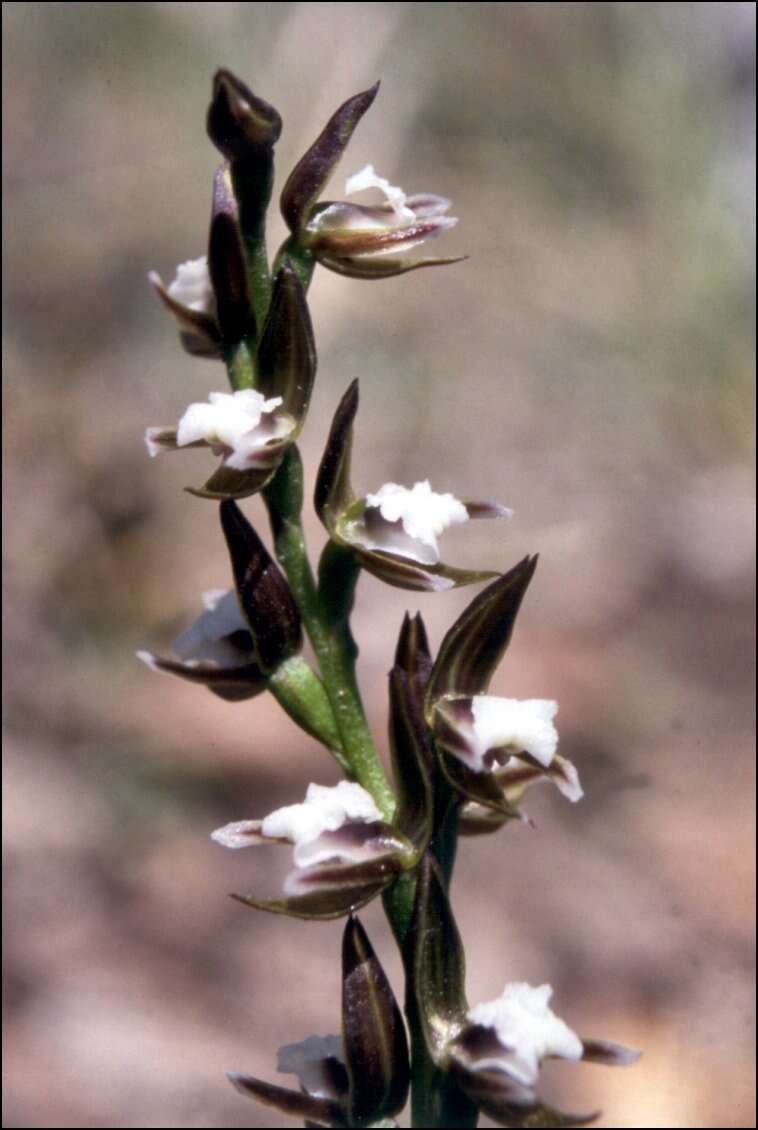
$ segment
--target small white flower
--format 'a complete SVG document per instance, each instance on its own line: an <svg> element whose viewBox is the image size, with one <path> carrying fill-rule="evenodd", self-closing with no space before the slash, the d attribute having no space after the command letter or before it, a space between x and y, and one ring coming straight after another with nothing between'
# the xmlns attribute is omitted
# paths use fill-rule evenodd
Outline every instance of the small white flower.
<svg viewBox="0 0 758 1130"><path fill-rule="evenodd" d="M330 1035L323 1037L313 1035L299 1042L283 1046L277 1050L277 1069L280 1073L296 1075L303 1089L312 1096L330 1099L334 1097L334 1088L324 1070L324 1060L333 1059L343 1063L342 1040L340 1036Z"/></svg>
<svg viewBox="0 0 758 1130"><path fill-rule="evenodd" d="M479 773L486 769L483 759L487 752L494 749L511 749L515 755L524 751L529 754L545 768L549 767L557 750L558 734L552 721L558 710L558 703L553 700L532 699L521 700L484 695L472 697L471 706L474 720L473 731L474 738L470 751L472 765Z"/></svg>
<svg viewBox="0 0 758 1130"><path fill-rule="evenodd" d="M482 1061L476 1065L482 1070L489 1066L502 1067L504 1062L511 1077L529 1088L537 1081L540 1060L549 1055L571 1060L580 1060L583 1055L583 1041L548 1007L553 991L549 984L535 987L523 982L507 984L501 996L495 1000L480 1004L468 1011L467 1018L474 1024L494 1029L498 1039L508 1053L504 1061L502 1056L494 1057L491 1064Z"/></svg>
<svg viewBox="0 0 758 1130"><path fill-rule="evenodd" d="M282 397L265 398L258 390L246 389L232 393L214 392L209 393L209 403L196 402L189 406L179 421L176 429L153 427L146 429L145 440L149 454L154 457L163 451L197 444L210 446L216 454L225 455L224 464L234 470L245 471L257 466L262 457L262 452L271 442L286 437L296 426L295 421L286 413L277 411L282 404Z"/></svg>
<svg viewBox="0 0 758 1130"><path fill-rule="evenodd" d="M175 278L167 289L169 296L184 307L215 317L216 309L215 298L207 263L207 257L203 256L197 259L184 262L177 266Z"/></svg>
<svg viewBox="0 0 758 1130"><path fill-rule="evenodd" d="M441 494L432 491L429 481L416 482L411 490L392 482L384 484L377 492L366 496L366 510L356 526L357 540L366 548L394 553L428 565L436 565L440 559L437 537L450 526L467 522L470 518L466 506L450 493Z"/></svg>
<svg viewBox="0 0 758 1130"><path fill-rule="evenodd" d="M336 831L347 823L368 823L382 820L382 815L370 794L358 784L341 780L336 786L331 787L309 784L304 803L283 807L268 815L262 822L261 831L264 836L291 841L295 845L294 860L296 866L308 866L320 861L304 849L326 832Z"/></svg>
<svg viewBox="0 0 758 1130"><path fill-rule="evenodd" d="M218 392L209 393L209 404L195 403L190 405L178 423L177 432L177 443L179 447L202 441L231 452L225 460L226 465L243 471L249 466L251 453L273 438L278 438L284 433L281 429L282 422L273 415L282 402L281 396L266 400L260 392L252 389L245 389L230 394ZM292 425L284 420L285 430Z"/></svg>

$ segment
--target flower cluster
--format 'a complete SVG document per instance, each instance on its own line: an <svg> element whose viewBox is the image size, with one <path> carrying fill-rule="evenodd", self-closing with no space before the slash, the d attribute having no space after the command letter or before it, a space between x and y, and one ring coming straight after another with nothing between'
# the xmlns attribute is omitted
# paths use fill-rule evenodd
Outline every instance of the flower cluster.
<svg viewBox="0 0 758 1130"><path fill-rule="evenodd" d="M229 822L211 835L225 849L284 845L292 849L292 865L274 898L257 891L232 896L252 908L314 921L347 916L342 947L342 1023L340 1036L311 1037L279 1049L278 1071L298 1077L298 1091L235 1072L229 1078L239 1091L315 1127L392 1126L412 1089L413 1126L475 1126L480 1112L506 1127L579 1125L590 1117L561 1114L538 1097L541 1064L549 1057L624 1065L637 1055L603 1041L583 1040L551 1011L552 987L510 981L499 998L470 1008L465 997L463 949L448 895L458 836L495 833L510 821L529 822L520 805L529 785L548 780L572 803L583 797L577 769L558 749L557 702L551 697L513 698L488 694L491 678L509 646L519 609L536 569L537 556L527 556L508 571L463 569L443 562L438 539L474 519L509 518L513 511L498 502L467 500L423 478L409 487L390 480L361 495L354 493L351 474L359 382L353 380L336 408L317 473L313 503L328 538L315 575L307 557L302 523L303 473L296 442L307 420L317 361L306 291L317 264L354 279L383 279L422 267L457 262L460 257L418 258L407 253L456 225L448 199L432 194L408 194L368 165L346 179L345 196L374 191L382 198L369 204L320 198L358 123L376 98L378 85L349 99L333 115L284 183L279 205L290 234L270 266L265 246L265 220L273 185L273 152L283 127L278 112L226 69L215 75L207 131L223 159L214 177L207 255L182 263L167 288L155 272L149 279L178 326L181 343L190 354L223 362L231 386L176 410L174 424L146 429L148 454L201 448L218 462L208 478L189 493L217 503L234 585L204 593L202 614L174 643L172 656L137 653L151 669L202 685L227 701L243 701L270 691L299 728L326 747L345 774L336 785L309 784L304 797L265 815ZM421 615L404 617L389 678L390 782L375 748L358 691L350 616L360 574L403 589L431 593L487 582L454 622L433 657ZM380 895L403 957L410 1042L388 978L354 912ZM237 503L260 494L271 522L272 553ZM314 659L300 653L307 632Z"/></svg>

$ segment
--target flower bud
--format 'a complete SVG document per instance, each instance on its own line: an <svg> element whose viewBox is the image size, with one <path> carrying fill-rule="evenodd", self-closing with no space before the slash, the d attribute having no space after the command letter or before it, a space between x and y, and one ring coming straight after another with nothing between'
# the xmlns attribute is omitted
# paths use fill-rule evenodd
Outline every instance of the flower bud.
<svg viewBox="0 0 758 1130"><path fill-rule="evenodd" d="M375 493L357 499L351 486L350 473L353 425L358 405L358 383L354 381L343 396L334 418L318 474L315 493L315 509L334 542L351 550L365 569L386 582L402 588L425 591L439 591L491 578L495 572L461 570L441 563L436 539L449 525L467 522L471 518L506 517L511 513L506 507L486 502L462 502L452 495L434 493L427 481L418 483L410 490L392 483L385 484Z"/></svg>
<svg viewBox="0 0 758 1130"><path fill-rule="evenodd" d="M299 650L302 644L302 627L299 613L285 577L268 553L254 529L233 501L222 502L220 509L221 523L230 556L239 602L248 625L260 669L268 674L275 670L282 662Z"/></svg>
<svg viewBox="0 0 758 1130"><path fill-rule="evenodd" d="M409 1087L409 1057L404 1022L386 975L359 920L351 915L345 927L342 952L342 1022L344 1051L349 1083L347 1101L347 1126L368 1126L398 1113L404 1107Z"/></svg>
<svg viewBox="0 0 758 1130"><path fill-rule="evenodd" d="M252 93L246 85L228 70L220 68L214 76L212 100L207 114L207 130L211 140L228 160L235 161L271 149L280 136L282 125L281 117L276 110L262 99Z"/></svg>
<svg viewBox="0 0 758 1130"><path fill-rule="evenodd" d="M237 343L249 334L254 334L255 326L248 286L248 270L239 223L239 209L232 187L229 166L223 165L216 172L214 178L212 211L209 240L208 266L216 301L216 316L223 343L229 345Z"/></svg>

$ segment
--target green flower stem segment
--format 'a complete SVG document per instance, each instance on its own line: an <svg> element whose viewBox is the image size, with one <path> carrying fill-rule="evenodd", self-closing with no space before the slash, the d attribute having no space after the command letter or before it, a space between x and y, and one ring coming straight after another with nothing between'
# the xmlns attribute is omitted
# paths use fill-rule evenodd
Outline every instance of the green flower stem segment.
<svg viewBox="0 0 758 1130"><path fill-rule="evenodd" d="M224 349L224 357L231 386L234 392L246 389L253 388L255 384L256 369L254 349L249 348L249 339Z"/></svg>
<svg viewBox="0 0 758 1130"><path fill-rule="evenodd" d="M342 610L333 607L331 613L320 597L307 555L301 520L302 498L302 462L294 445L288 451L275 477L263 493L269 512L278 560L285 572L319 663L324 687L330 701L350 775L370 793L386 819L391 820L395 805L394 796L373 744L357 685L355 671L355 647L344 624Z"/></svg>
<svg viewBox="0 0 758 1130"><path fill-rule="evenodd" d="M269 271L265 231L265 219L273 185L273 163L263 173L265 181L256 185L256 191L252 203L246 190L248 186L243 183L244 177L234 165L231 169L236 198L241 201L240 221L248 268L248 280L257 327L263 327L270 302L272 287L272 277Z"/></svg>
<svg viewBox="0 0 758 1130"><path fill-rule="evenodd" d="M329 699L322 682L308 664L299 656L293 656L280 665L269 679L268 688L288 715L305 731L328 748L344 772L350 773L350 766L343 752L341 740Z"/></svg>
<svg viewBox="0 0 758 1130"><path fill-rule="evenodd" d="M285 262L289 261L297 273L305 291L307 292L316 266L316 260L311 251L302 247L295 237L291 236L283 243L278 252L274 262L273 273L275 277L279 269Z"/></svg>

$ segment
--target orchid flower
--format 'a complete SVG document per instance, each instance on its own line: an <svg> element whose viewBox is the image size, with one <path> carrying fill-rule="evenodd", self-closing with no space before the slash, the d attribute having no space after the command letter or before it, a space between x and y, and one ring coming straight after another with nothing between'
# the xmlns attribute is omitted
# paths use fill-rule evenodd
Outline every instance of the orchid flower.
<svg viewBox="0 0 758 1130"><path fill-rule="evenodd" d="M493 571L474 571L458 569L440 562L437 539L449 526L466 523L471 518L508 518L512 512L500 504L488 502L463 502L451 494L434 492L428 481L417 482L411 489L389 482L362 498L355 497L350 480L350 471L353 425L358 406L358 384L353 382L342 399L335 415L317 478L315 497L316 509L333 542L352 551L362 567L381 579L398 587L414 590L441 591L497 576Z"/></svg>
<svg viewBox="0 0 758 1130"><path fill-rule="evenodd" d="M359 279L376 279L389 277L422 267L460 262L461 257L435 258L405 258L404 253L455 225L458 219L446 215L451 203L444 197L429 193L410 195L375 172L371 164L346 179L345 194L350 195L368 189L378 189L386 199L380 204L368 205L342 201L317 201L337 164L358 122L372 104L378 90L378 84L346 101L332 116L322 132L294 169L283 189L281 200L282 213L295 239L324 266L340 274Z"/></svg>

